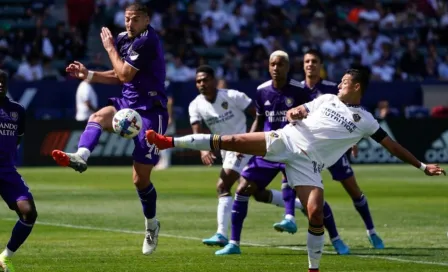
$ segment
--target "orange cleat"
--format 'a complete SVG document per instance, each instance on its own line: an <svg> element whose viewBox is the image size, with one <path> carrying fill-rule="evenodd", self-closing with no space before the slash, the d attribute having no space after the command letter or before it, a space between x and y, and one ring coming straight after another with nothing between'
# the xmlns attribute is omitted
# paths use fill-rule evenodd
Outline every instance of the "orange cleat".
<svg viewBox="0 0 448 272"><path fill-rule="evenodd" d="M147 130L146 133L146 138L149 144L155 144L159 150L169 149L170 148L174 147L173 141L173 137L167 137L163 135L157 133L153 130Z"/></svg>
<svg viewBox="0 0 448 272"><path fill-rule="evenodd" d="M87 164L78 154L74 153L66 153L62 151L58 150L53 150L52 152L52 156L54 160L55 160L57 164L63 167L70 167L72 168L76 171L81 173L85 171L87 168Z"/></svg>

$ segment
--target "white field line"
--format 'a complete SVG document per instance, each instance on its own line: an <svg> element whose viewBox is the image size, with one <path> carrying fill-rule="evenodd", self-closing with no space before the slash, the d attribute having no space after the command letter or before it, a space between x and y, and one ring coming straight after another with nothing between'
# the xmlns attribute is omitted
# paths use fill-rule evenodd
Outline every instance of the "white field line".
<svg viewBox="0 0 448 272"><path fill-rule="evenodd" d="M43 225L75 229L90 230L97 231L110 232L130 234L135 234L142 235L145 233L142 231L137 231L122 229L104 228L88 226L65 224L46 222L37 221L36 224ZM352 256L361 258L378 259L400 262L405 263L412 263L429 265L444 266L448 266L448 263L441 262L421 261L405 259L376 255L352 255ZM278 246L274 246L266 244L253 243L249 242L242 243L242 245L257 247L267 247L297 251L306 251L308 250L304 247ZM176 235L166 234L160 233L159 236L164 237L174 238L188 240L201 241L202 239L197 237ZM322 251L326 254L330 254L334 255L336 252L328 251ZM18 220L11 218L5 218L2 220L13 221Z"/></svg>

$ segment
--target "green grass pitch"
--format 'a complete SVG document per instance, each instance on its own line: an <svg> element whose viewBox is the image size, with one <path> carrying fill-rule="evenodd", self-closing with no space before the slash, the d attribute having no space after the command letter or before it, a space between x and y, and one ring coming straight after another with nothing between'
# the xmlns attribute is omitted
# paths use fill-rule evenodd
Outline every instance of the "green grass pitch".
<svg viewBox="0 0 448 272"><path fill-rule="evenodd" d="M215 186L220 169L198 166L194 167L174 167L165 171L154 172L153 177L158 193L157 211L161 226L158 249L152 256L142 256L141 249L143 238L144 222L141 206L132 185L130 167L93 167L83 174L76 173L70 169L52 168L19 168L35 197L39 214L38 222L32 234L14 258L16 271L38 272L55 271L85 272L108 271L134 272L145 271L184 271L207 272L218 271L307 271L306 238L306 222L301 212L297 213L299 232L293 236L273 231L272 224L282 218L283 209L251 200L242 235L242 256L213 256L216 249L202 245L200 240L212 235L216 230L216 201ZM377 230L385 242L386 250L372 250L367 239L363 223L342 187L331 180L327 171L323 173L326 190L326 198L332 207L341 236L351 248L352 256L336 256L326 234L325 253L321 262L321 271L408 271L448 271L448 177L425 177L422 172L407 166L398 165L393 166L354 166L358 181L367 196ZM0 239L2 248L8 240L16 215L4 205L0 212ZM271 184L271 188L280 188L280 178Z"/></svg>

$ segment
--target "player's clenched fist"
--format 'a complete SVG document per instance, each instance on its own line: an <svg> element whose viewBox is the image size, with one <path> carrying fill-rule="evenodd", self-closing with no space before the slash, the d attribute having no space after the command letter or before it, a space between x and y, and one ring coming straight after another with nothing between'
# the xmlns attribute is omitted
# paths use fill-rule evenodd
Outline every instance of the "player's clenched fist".
<svg viewBox="0 0 448 272"><path fill-rule="evenodd" d="M431 176L446 175L446 173L444 169L440 167L436 164L428 164L427 166L426 164L426 169L424 171L426 175Z"/></svg>
<svg viewBox="0 0 448 272"><path fill-rule="evenodd" d="M305 107L301 105L301 106L296 107L289 110L288 110L287 114L287 118L289 122L293 122L297 120L301 120L307 117L308 113Z"/></svg>
<svg viewBox="0 0 448 272"><path fill-rule="evenodd" d="M213 165L214 161L216 158L215 156L212 152L208 151L201 151L201 159L204 165L210 166Z"/></svg>
<svg viewBox="0 0 448 272"><path fill-rule="evenodd" d="M83 80L87 78L88 73L88 69L81 63L77 61L75 61L66 67L66 72L69 73L70 76Z"/></svg>

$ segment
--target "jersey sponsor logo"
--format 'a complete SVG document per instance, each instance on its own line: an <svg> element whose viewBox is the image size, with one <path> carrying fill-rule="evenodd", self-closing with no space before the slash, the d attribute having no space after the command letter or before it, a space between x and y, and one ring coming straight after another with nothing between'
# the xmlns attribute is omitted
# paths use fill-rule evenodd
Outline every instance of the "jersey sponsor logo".
<svg viewBox="0 0 448 272"><path fill-rule="evenodd" d="M358 147L358 154L356 158L351 155L351 159L353 163L397 163L402 162L394 156L381 145L371 138L372 137L362 139L357 145ZM388 136L395 140L395 138L388 125L386 121L381 121L380 125L383 129L383 130L387 132Z"/></svg>
<svg viewBox="0 0 448 272"><path fill-rule="evenodd" d="M431 148L429 148L425 153L425 160L428 162L432 163L441 162L445 163L448 162L448 130L444 132L432 143Z"/></svg>
<svg viewBox="0 0 448 272"><path fill-rule="evenodd" d="M268 135L272 138L279 138L279 136L276 132L272 132Z"/></svg>
<svg viewBox="0 0 448 272"><path fill-rule="evenodd" d="M205 120L205 124L206 123L208 127L221 123L225 122L231 119L235 116L231 110L226 112L225 113L220 115L217 117L212 117L208 119Z"/></svg>
<svg viewBox="0 0 448 272"><path fill-rule="evenodd" d="M17 128L18 130L18 125L16 124L11 123L7 122L0 122L0 136L16 136Z"/></svg>
<svg viewBox="0 0 448 272"><path fill-rule="evenodd" d="M221 105L223 109L227 110L228 108L228 103L229 102L225 101L224 102L223 101Z"/></svg>
<svg viewBox="0 0 448 272"><path fill-rule="evenodd" d="M355 131L357 128L357 126L351 121L350 120L334 110L333 110L329 108L324 108L323 111L323 115L332 119L340 124L345 128L351 133Z"/></svg>
<svg viewBox="0 0 448 272"><path fill-rule="evenodd" d="M286 122L287 120L286 116L287 112L287 110L281 110L277 111L265 111L265 116L267 117L267 121L270 123L282 122Z"/></svg>

